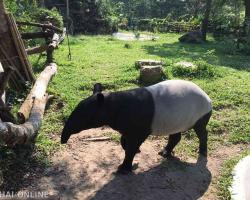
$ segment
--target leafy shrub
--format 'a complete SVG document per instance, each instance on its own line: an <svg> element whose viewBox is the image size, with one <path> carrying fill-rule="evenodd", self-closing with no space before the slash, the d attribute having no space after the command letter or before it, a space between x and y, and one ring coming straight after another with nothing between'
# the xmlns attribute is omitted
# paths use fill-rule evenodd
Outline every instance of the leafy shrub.
<svg viewBox="0 0 250 200"><path fill-rule="evenodd" d="M132 47L130 44L126 43L125 42L124 48L131 49L129 48L133 48Z"/></svg>
<svg viewBox="0 0 250 200"><path fill-rule="evenodd" d="M122 19L119 19L118 26L118 28L125 30L128 30L128 19L124 17L120 18Z"/></svg>
<svg viewBox="0 0 250 200"><path fill-rule="evenodd" d="M52 8L51 10L43 8L38 7L35 1L31 4L27 1L21 1L18 5L16 1L6 0L5 1L5 5L8 10L9 11L13 14L16 19L16 20L23 21L39 22L43 22L47 20L49 18L53 25L60 27L63 27L63 19L59 12L58 12L56 8ZM22 30L27 31L31 31L32 29L31 27L27 26L22 26Z"/></svg>
<svg viewBox="0 0 250 200"><path fill-rule="evenodd" d="M196 62L195 63L195 67L184 67L179 65L173 66L172 72L174 76L180 77L195 78L211 78L215 77L220 76L220 74L216 68L208 63L204 61L198 61Z"/></svg>
<svg viewBox="0 0 250 200"><path fill-rule="evenodd" d="M158 18L148 19L142 19L138 20L138 24L137 25L138 29L142 31L165 32L184 32L198 29L200 23L201 22L197 20L185 21L174 21L170 19L168 17L163 19Z"/></svg>
<svg viewBox="0 0 250 200"><path fill-rule="evenodd" d="M63 27L63 19L59 12L58 12L56 8L54 8L50 10L42 8L37 8L35 12L33 12L30 14L30 18L38 22L43 22L47 20L45 19L51 18L51 20L50 20L52 24L58 27Z"/></svg>

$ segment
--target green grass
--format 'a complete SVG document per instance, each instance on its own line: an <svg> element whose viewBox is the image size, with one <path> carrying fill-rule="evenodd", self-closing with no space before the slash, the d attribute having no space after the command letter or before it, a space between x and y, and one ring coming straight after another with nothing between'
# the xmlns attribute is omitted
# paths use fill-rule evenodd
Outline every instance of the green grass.
<svg viewBox="0 0 250 200"><path fill-rule="evenodd" d="M72 111L78 102L90 95L94 84L100 82L105 86L106 90L113 91L124 90L141 86L138 80L139 75L139 71L134 65L135 61L139 59L152 59L161 60L165 63L164 70L168 78L175 79L184 79L191 80L199 85L206 91L213 101L213 105L214 109L213 116L208 128L210 132L210 148L213 149L219 144L228 143L234 144L239 143L250 143L250 118L249 114L250 106L250 56L229 52L226 45L223 41L218 42L209 37L209 42L202 44L182 44L178 42L179 34L159 34L160 39L156 41L121 41L114 39L110 36L83 36L71 37L72 60L68 61L68 49L65 41L56 52L55 59L58 65L58 73L50 84L49 88L49 92L56 95L60 100L64 102L65 107L55 111L55 105L46 113L44 123L38 139L38 145L45 150L52 149L56 143L45 138L52 134L59 134L61 130L63 122ZM180 61L190 61L195 63L198 67L195 72L184 71L177 69L174 64ZM180 147L192 155L193 147L197 142L191 134L184 143ZM32 62L35 63L35 71L38 72L42 70L42 66L45 58L43 57L37 62L36 57L32 57ZM129 48L125 48L128 44Z"/></svg>
<svg viewBox="0 0 250 200"><path fill-rule="evenodd" d="M214 110L209 126L209 153L212 154L214 149L222 145L231 145L245 143L250 144L250 56L242 55L234 51L231 45L222 41L216 41L211 37L207 43L201 44L182 44L178 42L179 34L159 34L160 39L156 41L121 41L113 39L111 36L83 36L70 37L72 54L72 60L68 61L68 48L65 41L55 53L55 59L58 65L58 73L50 84L48 89L50 94L56 95L57 99L46 112L42 127L39 134L36 145L39 151L47 155L59 148L59 143L54 140L58 137L63 126L63 122L72 111L79 101L91 95L94 83L100 82L105 86L106 90L113 91L124 90L141 86L138 80L139 75L139 71L134 65L135 61L141 59L152 59L161 60L165 63L164 68L167 78L172 79L185 79L193 81L206 91L213 101ZM188 156L193 156L197 155L198 140L193 132L192 132L184 137L177 149L177 154L182 153ZM180 61L188 61L196 63L199 66L197 71L183 71L175 68L175 63ZM35 55L31 59L34 66L34 72L39 73L43 68L45 57L41 57L39 61ZM61 108L56 105L63 102L65 106ZM114 137L114 140L118 141L120 137Z"/></svg>
<svg viewBox="0 0 250 200"><path fill-rule="evenodd" d="M226 161L223 165L222 169L221 170L221 175L219 179L218 180L218 197L222 200L230 200L231 198L231 194L229 190L230 187L232 183L233 178L232 173L233 169L239 161L240 160L246 156L250 155L250 151L248 150L246 151L245 151L239 155L231 159Z"/></svg>

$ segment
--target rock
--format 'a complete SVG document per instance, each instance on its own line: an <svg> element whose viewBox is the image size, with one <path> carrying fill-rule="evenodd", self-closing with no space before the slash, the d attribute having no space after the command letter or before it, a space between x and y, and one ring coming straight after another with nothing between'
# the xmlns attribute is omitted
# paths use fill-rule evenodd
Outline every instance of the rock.
<svg viewBox="0 0 250 200"><path fill-rule="evenodd" d="M179 38L179 41L185 43L201 43L203 42L202 38L202 34L201 31L192 31L190 32L189 32L185 34Z"/></svg>
<svg viewBox="0 0 250 200"><path fill-rule="evenodd" d="M140 69L140 78L141 82L146 83L156 83L162 80L163 72L163 70L162 65L157 65L155 66L142 66Z"/></svg>
<svg viewBox="0 0 250 200"><path fill-rule="evenodd" d="M141 68L143 66L162 66L163 64L163 62L161 61L152 60L148 59L150 60L139 60L135 62L135 66Z"/></svg>

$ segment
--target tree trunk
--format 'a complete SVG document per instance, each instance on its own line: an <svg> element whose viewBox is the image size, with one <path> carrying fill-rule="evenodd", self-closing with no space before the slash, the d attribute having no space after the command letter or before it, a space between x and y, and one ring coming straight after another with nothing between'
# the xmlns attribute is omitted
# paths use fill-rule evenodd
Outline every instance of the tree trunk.
<svg viewBox="0 0 250 200"><path fill-rule="evenodd" d="M24 123L29 117L31 109L32 108L34 99L41 99L44 95L46 91L48 84L52 77L57 71L57 67L55 63L52 63L48 65L40 75L37 80L30 93L27 97L26 99L19 110L17 115L20 123Z"/></svg>
<svg viewBox="0 0 250 200"><path fill-rule="evenodd" d="M250 36L250 0L244 0L245 8L245 32L249 38Z"/></svg>
<svg viewBox="0 0 250 200"><path fill-rule="evenodd" d="M39 0L38 3L39 7L45 8L45 1L43 0Z"/></svg>
<svg viewBox="0 0 250 200"><path fill-rule="evenodd" d="M211 10L212 0L206 0L206 7L203 21L202 22L201 33L202 31L202 37L203 41L206 41L207 29L208 27L209 17Z"/></svg>

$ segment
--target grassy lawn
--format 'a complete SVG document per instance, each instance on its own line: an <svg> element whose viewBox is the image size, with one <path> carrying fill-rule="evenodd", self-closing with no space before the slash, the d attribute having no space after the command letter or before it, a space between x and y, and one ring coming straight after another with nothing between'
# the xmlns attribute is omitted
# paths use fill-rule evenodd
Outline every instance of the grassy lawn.
<svg viewBox="0 0 250 200"><path fill-rule="evenodd" d="M42 128L37 140L37 146L40 152L48 154L61 147L57 142L53 141L54 136L60 134L64 121L78 103L81 100L92 94L93 84L100 82L105 86L106 90L113 91L124 90L141 86L138 80L139 75L139 71L134 65L135 61L141 59L152 59L161 60L165 63L164 68L166 75L168 79L185 79L193 81L206 91L213 101L214 110L212 118L209 124L209 154L213 154L213 151L221 145L226 146L237 144L250 144L250 57L236 53L232 50L232 46L228 43L215 41L213 38L209 38L209 42L204 44L180 44L178 41L179 34L159 34L159 40L155 41L144 41L146 42L134 41L128 42L115 40L110 36L81 36L71 37L72 61L67 60L68 51L66 42L56 51L55 58L58 65L58 73L50 84L49 88L49 92L56 95L57 98L47 111L45 117ZM196 150L198 142L192 131L186 135L177 148L177 154L181 153L188 156L197 156ZM179 61L190 61L196 63L206 72L203 73L191 74L185 71L176 70L174 64ZM37 61L37 57L32 57L36 72L41 72L45 57ZM58 102L64 102L64 108L58 108ZM225 191L222 195L227 192L224 186Z"/></svg>
<svg viewBox="0 0 250 200"><path fill-rule="evenodd" d="M250 106L250 57L238 54L232 54L231 48L227 43L214 41L211 37L208 43L200 45L192 44L179 44L178 39L179 35L175 34L159 34L160 38L158 41L150 41L142 42L138 41L126 42L112 39L110 36L79 36L71 38L72 58L70 62L67 57L68 52L66 42L60 48L56 53L55 58L59 67L58 73L50 85L49 89L50 93L56 94L65 104L64 108L55 112L48 111L45 117L45 121L39 139L42 143L44 136L52 132L59 133L62 126L62 121L68 116L79 101L91 95L93 84L99 82L103 84L107 90L114 91L123 90L140 86L138 79L139 71L134 65L135 61L139 59L151 59L162 60L165 64L164 68L168 79L186 79L191 80L199 85L206 91L213 101L214 110L213 117L209 125L211 146L221 143L229 145L233 143L250 143L250 118L249 114ZM189 61L196 62L200 65L209 66L209 70L213 72L213 77L198 75L190 76L184 72L177 71L173 65L179 61ZM127 42L130 48L124 47ZM52 104L51 110L55 109ZM39 64L36 71L39 71ZM37 60L33 58L34 63ZM38 63L42 64L43 60ZM190 139L190 135L186 138Z"/></svg>

